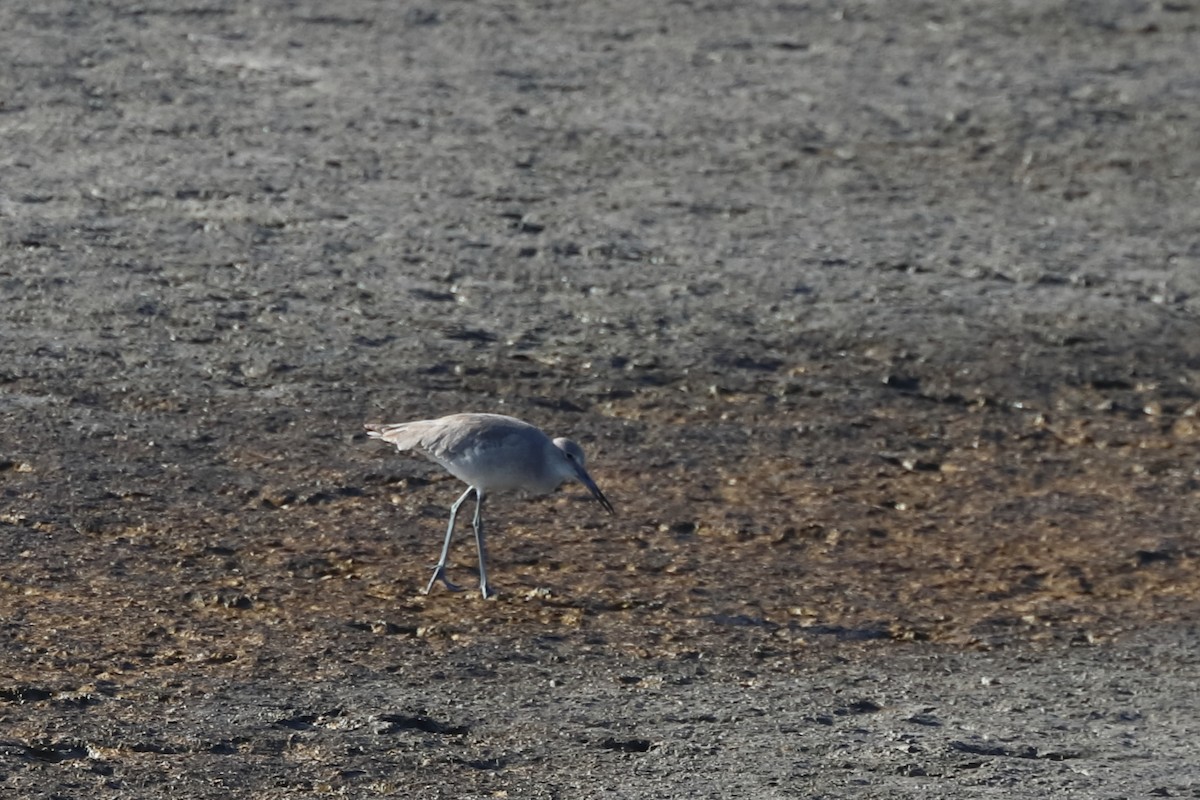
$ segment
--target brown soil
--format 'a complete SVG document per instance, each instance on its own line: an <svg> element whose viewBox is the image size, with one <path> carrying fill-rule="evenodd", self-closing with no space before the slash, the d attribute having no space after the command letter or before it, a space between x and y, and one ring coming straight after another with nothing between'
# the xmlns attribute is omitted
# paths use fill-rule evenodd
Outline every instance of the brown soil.
<svg viewBox="0 0 1200 800"><path fill-rule="evenodd" d="M12 797L894 797L1195 796L1199 662L1200 214L1197 209L1200 7L1190 3L845 4L454 3L408 7L349 0L341 3L5 4L0 16L7 68L0 77L0 297L0 604L0 789ZM424 587L458 482L364 437L360 425L463 410L507 412L578 440L619 515L611 519L577 486L540 500L497 496L490 501L492 601ZM464 525L453 552L452 578L473 588L475 554Z"/></svg>

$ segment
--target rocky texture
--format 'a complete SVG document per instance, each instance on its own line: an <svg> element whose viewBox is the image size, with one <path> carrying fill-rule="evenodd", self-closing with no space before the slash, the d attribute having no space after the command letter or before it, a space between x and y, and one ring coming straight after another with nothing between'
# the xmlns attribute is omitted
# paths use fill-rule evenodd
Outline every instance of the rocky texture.
<svg viewBox="0 0 1200 800"><path fill-rule="evenodd" d="M519 796L524 797L1103 797L1196 795L1197 557L1200 342L1200 147L1200 6L1190 2L886 3L437 3L63 3L0 6L0 175L0 600L0 788L19 797ZM584 443L594 475L621 512L610 520L579 491L492 503L494 602L440 592L420 597L456 484L363 438L360 425L460 410L509 412ZM460 540L451 574L469 586L474 552Z"/></svg>

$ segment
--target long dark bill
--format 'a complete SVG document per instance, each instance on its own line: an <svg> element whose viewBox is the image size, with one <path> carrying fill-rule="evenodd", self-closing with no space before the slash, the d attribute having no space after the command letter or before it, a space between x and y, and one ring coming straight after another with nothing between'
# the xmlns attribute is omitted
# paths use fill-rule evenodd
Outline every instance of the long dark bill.
<svg viewBox="0 0 1200 800"><path fill-rule="evenodd" d="M595 499L611 514L616 515L615 509L596 484L582 467L576 465L576 475L580 483L584 485Z"/></svg>

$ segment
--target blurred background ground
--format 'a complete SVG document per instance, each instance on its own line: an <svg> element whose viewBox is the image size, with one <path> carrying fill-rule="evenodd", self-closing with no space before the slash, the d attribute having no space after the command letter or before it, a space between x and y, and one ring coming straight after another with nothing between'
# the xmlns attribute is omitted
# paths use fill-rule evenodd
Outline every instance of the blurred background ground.
<svg viewBox="0 0 1200 800"><path fill-rule="evenodd" d="M882 3L386 3L9 3L0 8L0 175L0 551L0 786L20 797L581 796L1195 796L1200 780L1188 748L1196 733L1200 251L1197 49L1200 7L1188 2ZM576 487L544 500L498 499L491 504L494 601L442 592L420 596L457 484L430 466L364 440L360 425L463 410L508 412L582 441L594 476L621 512L610 519ZM452 576L470 587L475 558L463 532L453 553Z"/></svg>

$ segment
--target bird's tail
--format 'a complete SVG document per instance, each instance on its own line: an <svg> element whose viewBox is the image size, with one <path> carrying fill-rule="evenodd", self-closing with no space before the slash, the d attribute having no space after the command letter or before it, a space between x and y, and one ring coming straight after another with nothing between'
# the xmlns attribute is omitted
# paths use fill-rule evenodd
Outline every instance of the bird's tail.
<svg viewBox="0 0 1200 800"><path fill-rule="evenodd" d="M402 451L410 450L418 447L420 435L419 431L415 430L413 423L386 424L368 423L364 425L369 437L380 439L393 445Z"/></svg>

